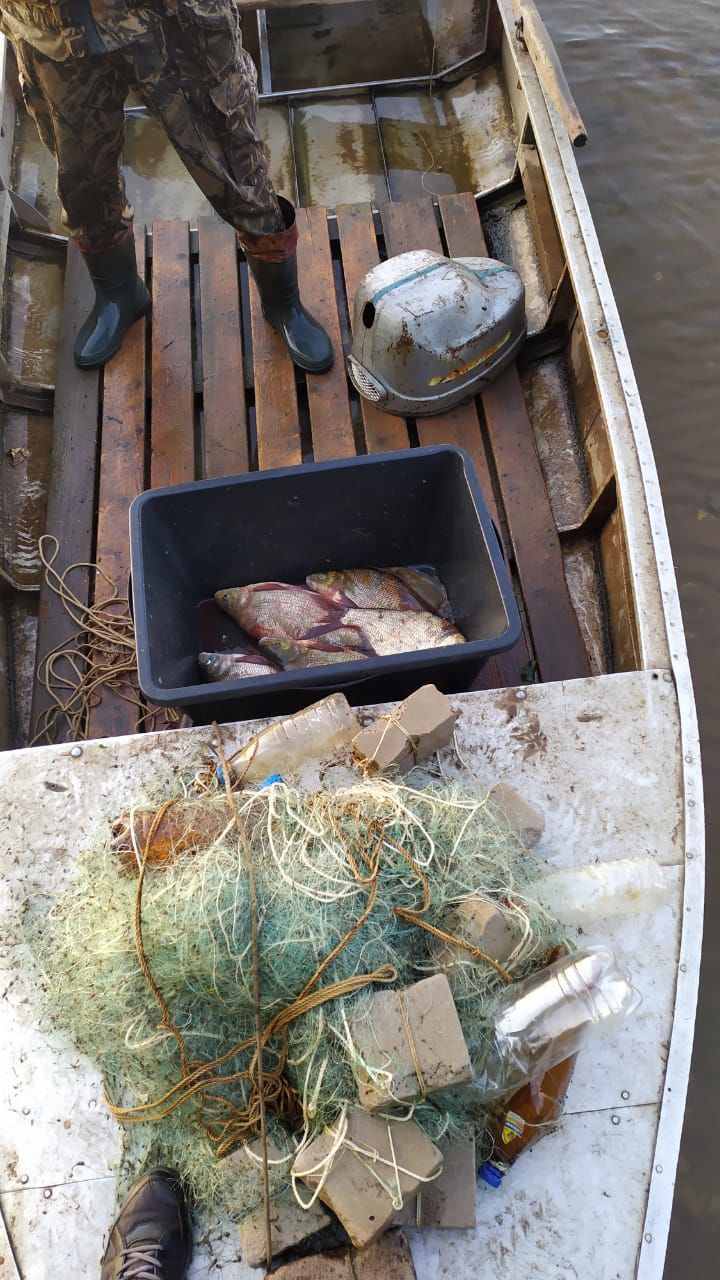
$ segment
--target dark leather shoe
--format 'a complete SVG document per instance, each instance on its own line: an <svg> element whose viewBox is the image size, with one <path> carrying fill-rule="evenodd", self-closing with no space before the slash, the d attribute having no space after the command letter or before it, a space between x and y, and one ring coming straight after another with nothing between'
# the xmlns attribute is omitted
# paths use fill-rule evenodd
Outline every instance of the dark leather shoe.
<svg viewBox="0 0 720 1280"><path fill-rule="evenodd" d="M132 1187L110 1232L108 1243L101 1265L101 1280L184 1280L192 1252L192 1240L187 1204L176 1173L165 1168L155 1168L143 1175Z"/></svg>
<svg viewBox="0 0 720 1280"><path fill-rule="evenodd" d="M137 273L135 246L131 230L119 244L103 251L87 252L83 255L95 289L95 305L80 330L74 348L75 363L81 368L90 369L101 367L119 350L128 328L150 309L151 301L149 292Z"/></svg>

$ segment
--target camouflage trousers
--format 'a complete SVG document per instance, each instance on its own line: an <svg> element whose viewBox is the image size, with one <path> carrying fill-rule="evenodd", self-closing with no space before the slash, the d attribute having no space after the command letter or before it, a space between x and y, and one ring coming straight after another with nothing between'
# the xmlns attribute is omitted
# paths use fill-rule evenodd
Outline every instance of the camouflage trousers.
<svg viewBox="0 0 720 1280"><path fill-rule="evenodd" d="M124 102L129 91L134 88L160 122L187 169L216 211L240 233L260 235L279 231L285 224L270 178L257 123L257 74L252 60L242 46L236 22L228 6L226 14L204 23L158 13L138 40L118 51L54 61L23 41L16 46L24 101L37 126L42 140L56 158L64 225L85 251L113 246L123 237L132 221L132 210L126 200L120 161L124 138Z"/></svg>

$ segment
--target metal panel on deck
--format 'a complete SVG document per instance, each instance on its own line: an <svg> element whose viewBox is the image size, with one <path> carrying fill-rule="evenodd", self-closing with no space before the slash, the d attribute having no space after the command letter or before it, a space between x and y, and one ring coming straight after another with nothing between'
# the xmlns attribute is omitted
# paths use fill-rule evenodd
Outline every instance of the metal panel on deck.
<svg viewBox="0 0 720 1280"><path fill-rule="evenodd" d="M300 203L333 207L339 203L370 200L378 203L388 197L382 149L371 98L368 94L357 98L346 98L298 104L294 109L293 137Z"/></svg>
<svg viewBox="0 0 720 1280"><path fill-rule="evenodd" d="M671 1031L680 934L684 845L677 701L667 672L644 672L459 696L458 748L480 785L504 778L546 814L546 829L536 856L564 866L647 853L678 869L673 900L653 917L600 920L582 941L606 939L630 969L644 1002L638 1015L580 1056L566 1115L558 1131L522 1159L500 1192L478 1191L479 1226L476 1233L417 1234L413 1245L419 1280L432 1280L451 1256L453 1274L517 1279L519 1265L548 1280L576 1273L586 1280L607 1280L607 1248L612 1250L613 1272L629 1278L638 1246L663 1082L663 1045ZM107 1177L117 1156L117 1129L104 1110L95 1071L60 1038L39 1029L36 984L24 951L14 952L6 922L7 969L5 1033L0 1043L0 1075L10 1082L9 1105L0 1143L0 1192L26 1280L41 1280L47 1250L71 1246L76 1271L92 1275L113 1209L112 1180ZM179 771L194 772L207 756L212 728L86 743L79 758L66 745L0 756L3 910L7 920L25 899L59 888L72 873L80 830L90 839L100 823L124 808L150 777L161 784ZM198 1251L191 1275L199 1278L215 1257L229 1280L249 1280L253 1273L236 1259L234 1228L218 1221ZM354 774L342 763L325 771L324 785L343 784ZM228 749L247 738L259 725L226 727ZM597 1205L600 1194L607 1211L602 1250L597 1251ZM449 750L443 761L451 776L458 766ZM318 771L308 768L306 781L311 784Z"/></svg>

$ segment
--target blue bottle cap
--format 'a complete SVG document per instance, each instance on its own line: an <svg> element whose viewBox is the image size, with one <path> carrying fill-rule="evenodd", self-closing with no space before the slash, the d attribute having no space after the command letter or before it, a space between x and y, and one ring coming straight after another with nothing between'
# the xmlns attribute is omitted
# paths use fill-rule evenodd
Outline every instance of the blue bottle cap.
<svg viewBox="0 0 720 1280"><path fill-rule="evenodd" d="M270 775L258 785L258 789L264 789L276 783L282 783L284 780L281 774L276 773L271 775Z"/></svg>
<svg viewBox="0 0 720 1280"><path fill-rule="evenodd" d="M479 1176L485 1183L494 1188L498 1188L502 1182L506 1171L492 1163L487 1162L479 1168Z"/></svg>

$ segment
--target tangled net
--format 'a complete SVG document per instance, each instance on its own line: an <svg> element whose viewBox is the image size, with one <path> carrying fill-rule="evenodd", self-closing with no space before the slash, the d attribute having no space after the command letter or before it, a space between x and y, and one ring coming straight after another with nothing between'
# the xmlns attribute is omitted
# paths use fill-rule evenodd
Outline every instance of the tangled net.
<svg viewBox="0 0 720 1280"><path fill-rule="evenodd" d="M45 971L49 1014L102 1071L111 1108L124 1125L124 1174L130 1179L151 1159L178 1168L199 1205L243 1216L263 1198L256 1169L217 1159L245 1145L259 1133L262 1105L281 1150L309 1141L357 1098L353 1025L367 1016L376 984L404 986L440 970L447 971L472 1061L481 1059L497 998L507 984L540 967L561 939L561 928L523 891L534 877L532 863L487 793L442 783L420 790L381 779L334 791L302 792L282 783L227 795L217 786L199 795L166 797L159 817L176 801L194 818L191 828L213 833L162 864L152 865L137 835L137 810L129 815L136 866L123 866L109 840L84 855L76 878L48 914L40 910L26 920L27 939ZM503 967L453 934L454 904L474 893L489 899L513 922L520 941ZM415 1106L414 1117L433 1140L486 1131L486 1111L476 1090L470 1086L428 1097ZM258 1063L256 1013L258 992L262 1050Z"/></svg>

